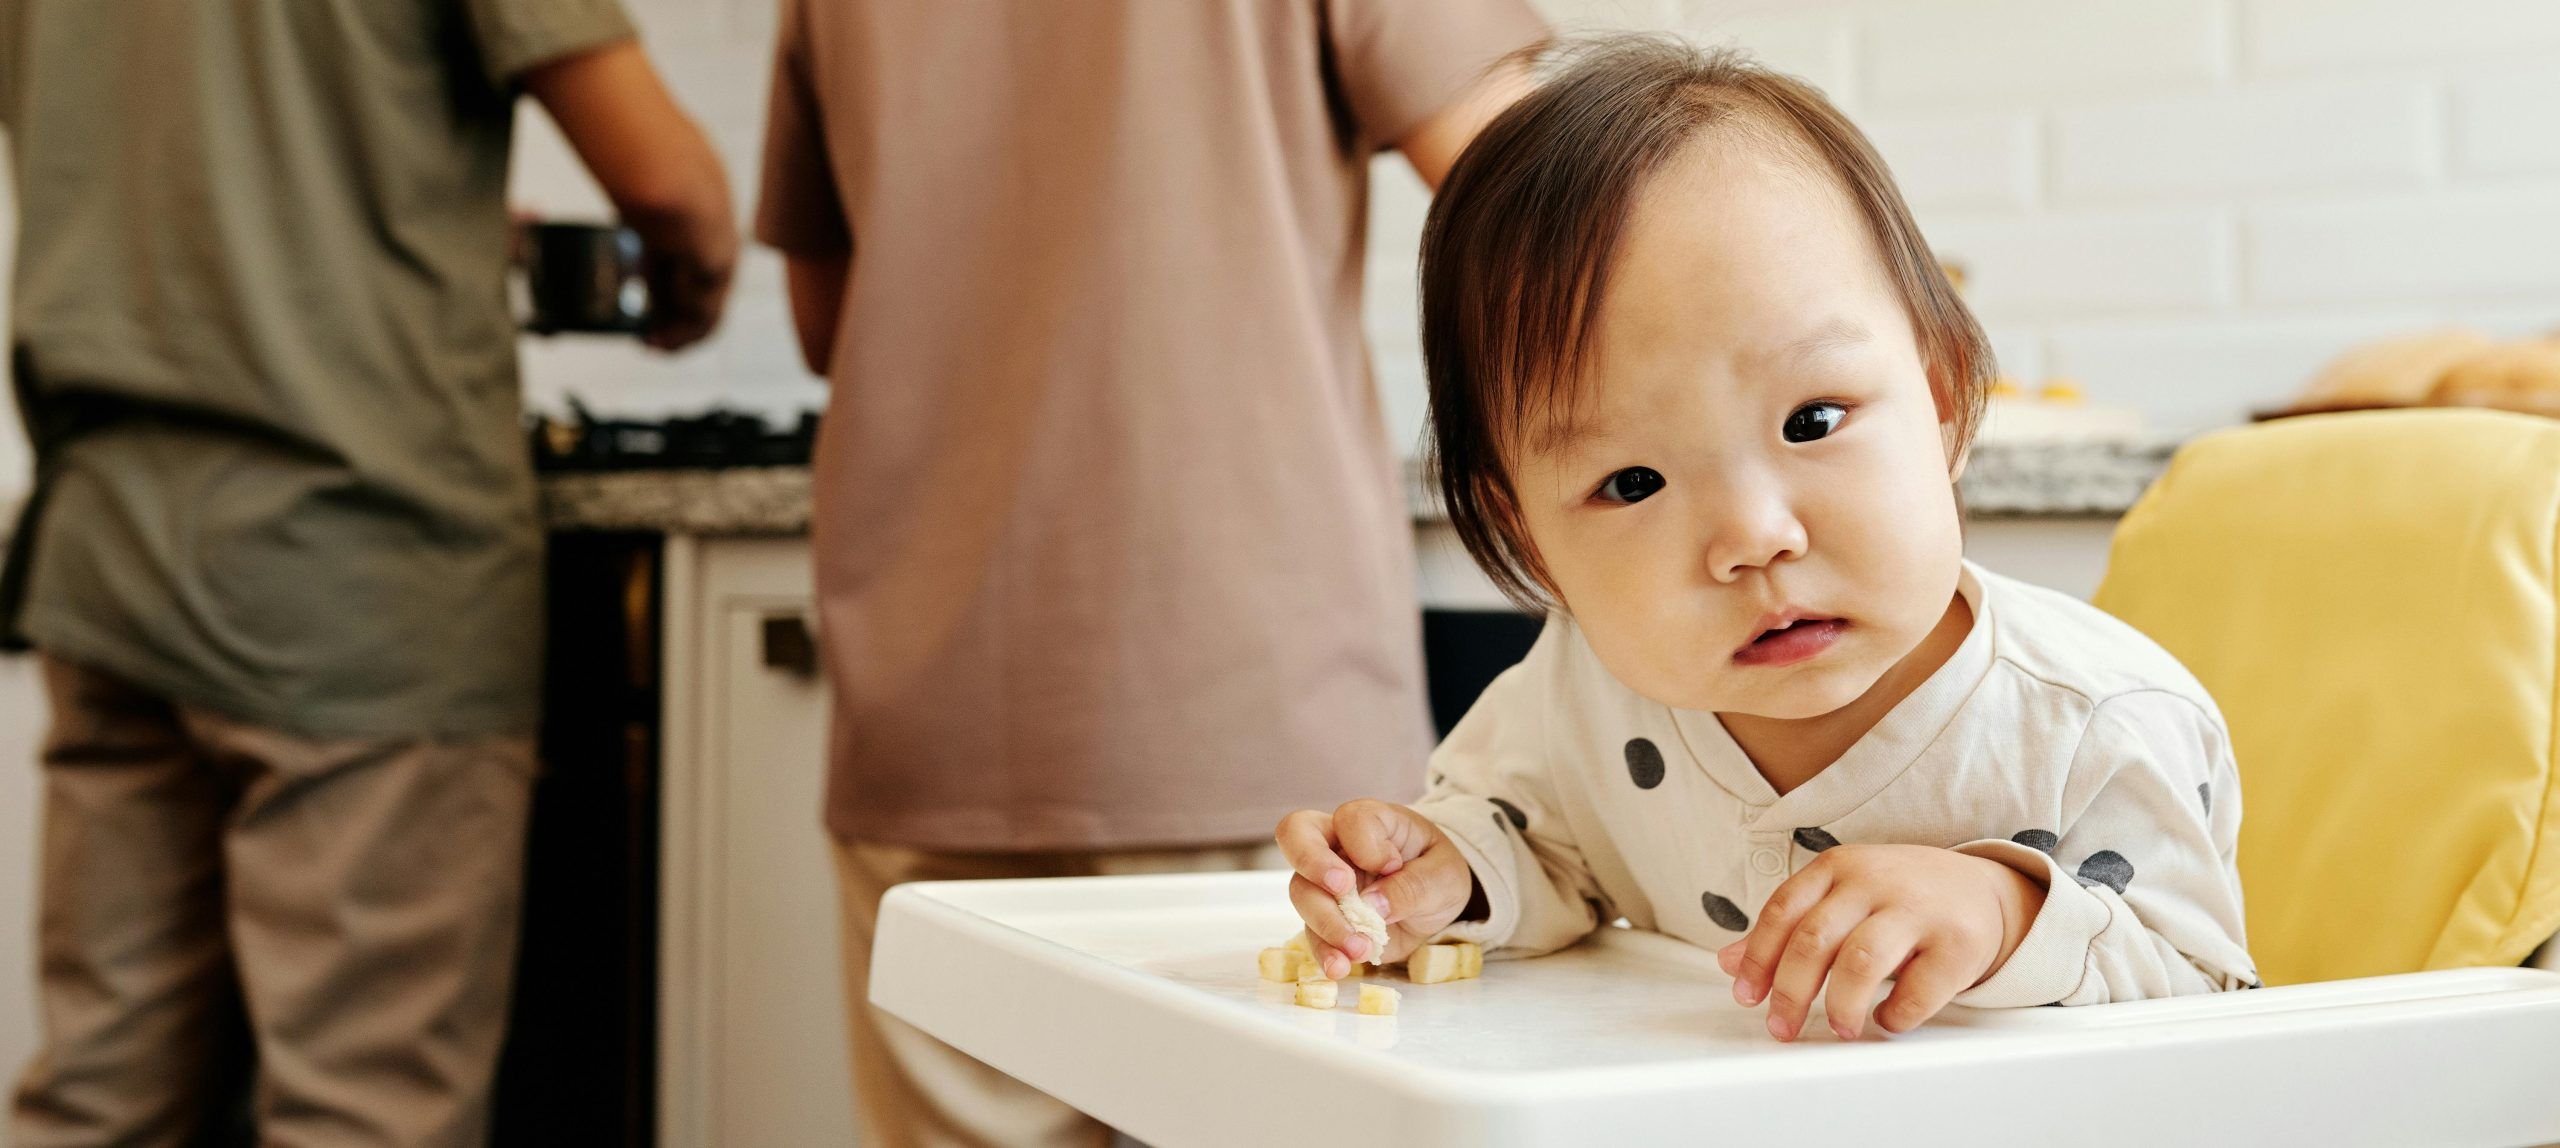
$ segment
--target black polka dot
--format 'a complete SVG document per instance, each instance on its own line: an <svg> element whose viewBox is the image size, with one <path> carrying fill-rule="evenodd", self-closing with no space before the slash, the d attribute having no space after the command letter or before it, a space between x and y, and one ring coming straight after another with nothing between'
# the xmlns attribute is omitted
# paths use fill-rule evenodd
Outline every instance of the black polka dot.
<svg viewBox="0 0 2560 1148"><path fill-rule="evenodd" d="M1430 778L1430 784L1433 786L1440 786L1445 784L1445 775L1438 773L1433 773Z"/></svg>
<svg viewBox="0 0 2560 1148"><path fill-rule="evenodd" d="M1737 933L1746 931L1749 926L1749 918L1733 901L1712 892L1702 894L1702 905L1709 919L1720 928Z"/></svg>
<svg viewBox="0 0 2560 1148"><path fill-rule="evenodd" d="M1514 828L1525 830L1529 820L1527 814L1517 806L1501 798L1488 798L1490 802L1500 810L1499 816L1509 822Z"/></svg>
<svg viewBox="0 0 2560 1148"><path fill-rule="evenodd" d="M1666 772L1665 759L1656 745L1648 739L1639 737L1630 740L1625 744L1624 755L1633 782L1640 789L1653 789L1662 783Z"/></svg>
<svg viewBox="0 0 2560 1148"><path fill-rule="evenodd" d="M2210 815L2212 810L2212 796L2209 782L2198 784L2197 790L2205 814Z"/></svg>
<svg viewBox="0 0 2560 1148"><path fill-rule="evenodd" d="M2105 885L2120 894L2124 893L2134 876L2134 868L2130 861L2115 851L2100 851L2085 859L2077 870L2076 879L2086 886Z"/></svg>
<svg viewBox="0 0 2560 1148"><path fill-rule="evenodd" d="M1811 852L1820 853L1841 844L1837 838L1826 830L1816 827L1797 828L1792 836L1795 844Z"/></svg>
<svg viewBox="0 0 2560 1148"><path fill-rule="evenodd" d="M2059 844L2058 836L2054 832L2038 829L2027 829L2014 834L2011 841L2050 855Z"/></svg>

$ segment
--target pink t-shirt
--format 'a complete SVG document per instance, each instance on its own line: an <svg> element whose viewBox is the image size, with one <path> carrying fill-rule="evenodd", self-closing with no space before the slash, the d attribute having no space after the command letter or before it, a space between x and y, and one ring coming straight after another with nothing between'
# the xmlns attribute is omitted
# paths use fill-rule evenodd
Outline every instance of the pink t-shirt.
<svg viewBox="0 0 2560 1148"><path fill-rule="evenodd" d="M821 635L834 696L828 824L840 837L940 849L1091 849L1224 843L1264 836L1288 809L1420 793L1427 732L1407 517L1360 330L1368 161L1451 100L1492 61L1545 35L1524 0L1085 0L1074 4L795 0L785 6L756 234L785 253L854 252L817 459L815 527Z"/></svg>

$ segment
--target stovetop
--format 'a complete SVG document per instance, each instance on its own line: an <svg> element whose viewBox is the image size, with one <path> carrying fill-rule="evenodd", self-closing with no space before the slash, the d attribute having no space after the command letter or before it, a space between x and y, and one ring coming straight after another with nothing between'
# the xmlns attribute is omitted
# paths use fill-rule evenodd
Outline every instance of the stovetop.
<svg viewBox="0 0 2560 1148"><path fill-rule="evenodd" d="M808 465L818 425L818 413L807 410L793 423L777 427L757 414L716 407L699 415L646 419L601 418L572 398L572 415L564 420L541 415L529 420L529 436L536 471L547 473L653 469L706 469Z"/></svg>

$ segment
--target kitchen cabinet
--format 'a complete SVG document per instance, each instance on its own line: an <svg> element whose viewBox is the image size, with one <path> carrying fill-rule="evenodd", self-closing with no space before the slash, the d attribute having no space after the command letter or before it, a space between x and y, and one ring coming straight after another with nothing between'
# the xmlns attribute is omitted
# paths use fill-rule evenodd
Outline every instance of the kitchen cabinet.
<svg viewBox="0 0 2560 1148"><path fill-rule="evenodd" d="M838 1145L854 1143L835 879L829 841L822 827L827 696L814 656L810 553L806 539L670 535L664 553L661 797L658 1142L664 1148L707 1148L718 1145Z"/></svg>

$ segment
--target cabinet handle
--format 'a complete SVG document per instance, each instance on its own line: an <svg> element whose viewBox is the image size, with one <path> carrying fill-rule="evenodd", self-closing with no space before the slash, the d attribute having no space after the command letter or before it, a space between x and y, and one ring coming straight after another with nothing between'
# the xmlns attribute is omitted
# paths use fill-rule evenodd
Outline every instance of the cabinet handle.
<svg viewBox="0 0 2560 1148"><path fill-rule="evenodd" d="M819 670L817 644L807 620L798 613L766 615L761 626L761 660L764 666L804 678L814 678Z"/></svg>

